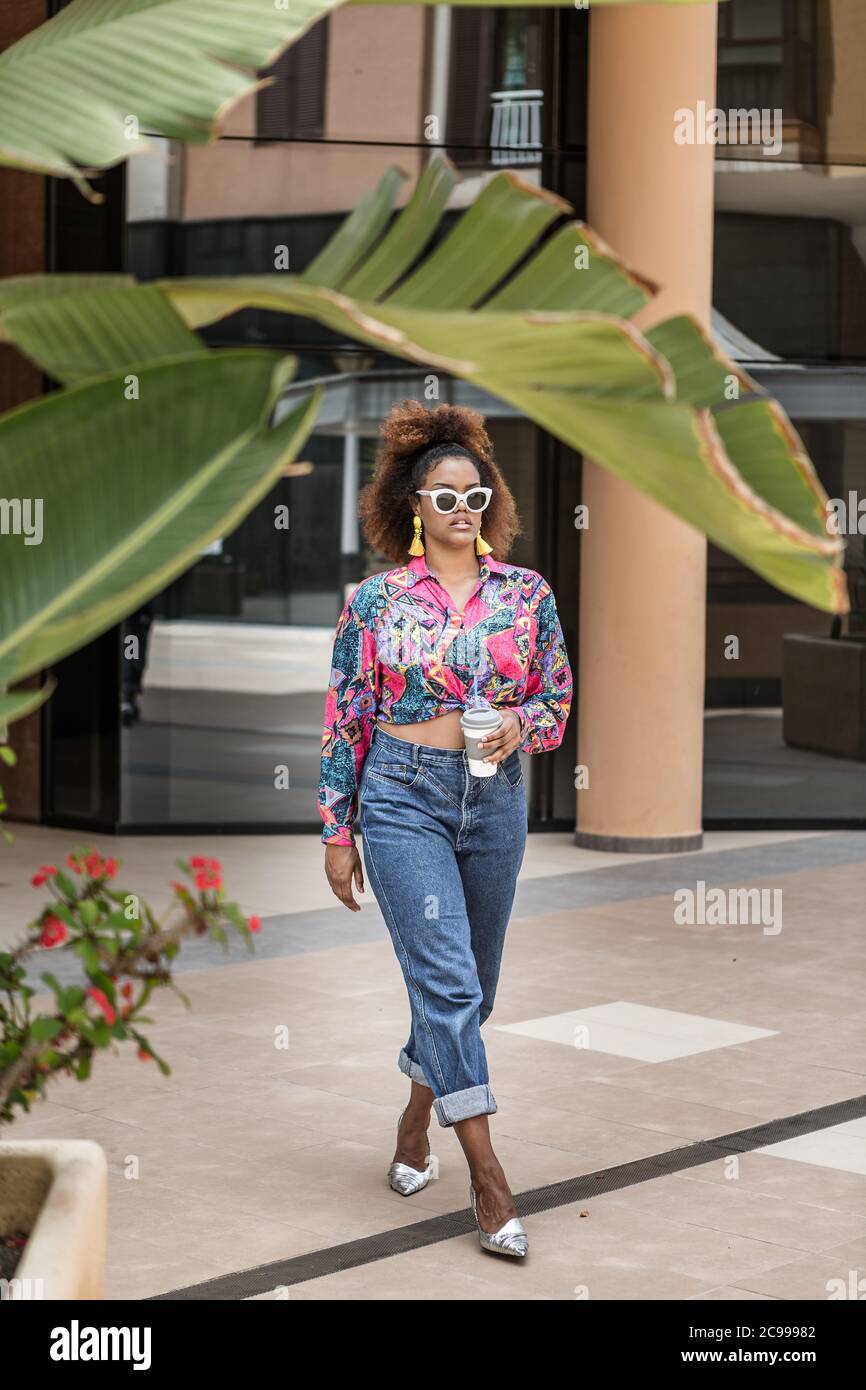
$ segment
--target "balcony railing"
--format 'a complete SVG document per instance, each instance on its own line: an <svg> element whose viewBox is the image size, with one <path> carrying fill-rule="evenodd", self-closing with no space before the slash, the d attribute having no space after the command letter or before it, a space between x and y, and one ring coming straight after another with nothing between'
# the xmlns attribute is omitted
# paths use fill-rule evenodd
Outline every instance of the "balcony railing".
<svg viewBox="0 0 866 1390"><path fill-rule="evenodd" d="M538 164L541 160L541 117L543 98L543 90L509 91L491 92L492 115L490 141L492 165L515 165Z"/></svg>

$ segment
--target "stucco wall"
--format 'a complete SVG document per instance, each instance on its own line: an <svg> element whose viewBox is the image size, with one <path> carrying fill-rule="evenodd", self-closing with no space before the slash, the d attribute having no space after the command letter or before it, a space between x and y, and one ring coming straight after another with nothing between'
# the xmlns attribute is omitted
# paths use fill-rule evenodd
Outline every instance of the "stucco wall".
<svg viewBox="0 0 866 1390"><path fill-rule="evenodd" d="M187 149L183 218L200 219L342 211L352 208L360 193L372 186L388 166L395 162L413 178L419 172L421 151L395 148L290 144L252 145L242 141L222 141L214 146ZM338 10L330 18L325 134L326 140L418 141L423 131L423 118L426 15L423 8L366 8ZM254 132L255 98L239 103L225 123L225 134L248 135Z"/></svg>

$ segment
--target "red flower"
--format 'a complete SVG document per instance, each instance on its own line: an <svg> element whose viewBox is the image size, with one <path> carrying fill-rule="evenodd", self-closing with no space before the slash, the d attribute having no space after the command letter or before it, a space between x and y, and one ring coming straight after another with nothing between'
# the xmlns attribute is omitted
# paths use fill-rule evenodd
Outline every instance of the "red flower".
<svg viewBox="0 0 866 1390"><path fill-rule="evenodd" d="M103 862L101 857L97 852L92 852L84 858L84 866L88 875L93 878L97 878L101 876L103 871Z"/></svg>
<svg viewBox="0 0 866 1390"><path fill-rule="evenodd" d="M219 859L199 856L195 856L190 859L190 864L192 868L197 870L208 869L218 874L221 872L221 863Z"/></svg>
<svg viewBox="0 0 866 1390"><path fill-rule="evenodd" d="M117 860L112 857L104 861L103 868L103 873L108 879L112 879L115 877L117 869Z"/></svg>
<svg viewBox="0 0 866 1390"><path fill-rule="evenodd" d="M140 1060L145 1061L150 1060L152 1055L148 1050L143 1047L139 1047L137 1051L137 1055Z"/></svg>
<svg viewBox="0 0 866 1390"><path fill-rule="evenodd" d="M51 948L61 944L68 935L66 926L56 916L50 915L43 920L40 945L46 948Z"/></svg>
<svg viewBox="0 0 866 1390"><path fill-rule="evenodd" d="M31 880L32 886L36 887L40 887L58 872L57 867L50 865L42 865L33 876Z"/></svg>
<svg viewBox="0 0 866 1390"><path fill-rule="evenodd" d="M92 987L86 990L86 995L92 999L102 1011L108 1023L113 1024L116 1020L116 1014L114 1009L104 992L98 988Z"/></svg>
<svg viewBox="0 0 866 1390"><path fill-rule="evenodd" d="M195 884L198 889L202 891L209 889L218 889L222 887L222 881L219 874L208 868L197 871L195 878Z"/></svg>
<svg viewBox="0 0 866 1390"><path fill-rule="evenodd" d="M71 853L67 857L66 862L67 866L75 872L80 874L82 871L81 865L79 857Z"/></svg>
<svg viewBox="0 0 866 1390"><path fill-rule="evenodd" d="M121 989L121 993L124 998L129 999L133 996L133 985L129 982L125 982Z"/></svg>
<svg viewBox="0 0 866 1390"><path fill-rule="evenodd" d="M261 928L261 922L259 916L254 915L247 918L247 926L250 932L258 932Z"/></svg>

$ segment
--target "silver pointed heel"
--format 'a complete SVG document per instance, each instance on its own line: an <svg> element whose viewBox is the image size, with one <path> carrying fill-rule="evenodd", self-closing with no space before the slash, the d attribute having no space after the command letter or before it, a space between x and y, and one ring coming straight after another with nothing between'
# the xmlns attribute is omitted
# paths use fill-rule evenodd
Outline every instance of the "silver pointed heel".
<svg viewBox="0 0 866 1390"><path fill-rule="evenodd" d="M525 1230L519 1218L512 1218L495 1233L490 1233L483 1230L478 1219L474 1186L470 1183L470 1195L473 1214L475 1218L481 1245L484 1250L516 1257L524 1257L528 1252L529 1245Z"/></svg>
<svg viewBox="0 0 866 1390"><path fill-rule="evenodd" d="M428 1136L427 1145L427 1162L423 1170L417 1170L408 1165L398 1162L392 1162L388 1170L388 1179L390 1187L401 1195L405 1196L412 1195L425 1187L430 1179L430 1145ZM405 1112L405 1108L398 1118L397 1126L398 1132Z"/></svg>

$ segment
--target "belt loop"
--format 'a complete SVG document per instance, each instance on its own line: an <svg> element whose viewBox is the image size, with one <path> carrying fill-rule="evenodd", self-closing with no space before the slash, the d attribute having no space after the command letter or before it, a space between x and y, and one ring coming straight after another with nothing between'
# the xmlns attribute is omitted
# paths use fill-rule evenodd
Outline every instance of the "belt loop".
<svg viewBox="0 0 866 1390"><path fill-rule="evenodd" d="M420 764L420 745L413 743L411 744L412 756L412 763L414 767L418 767Z"/></svg>

